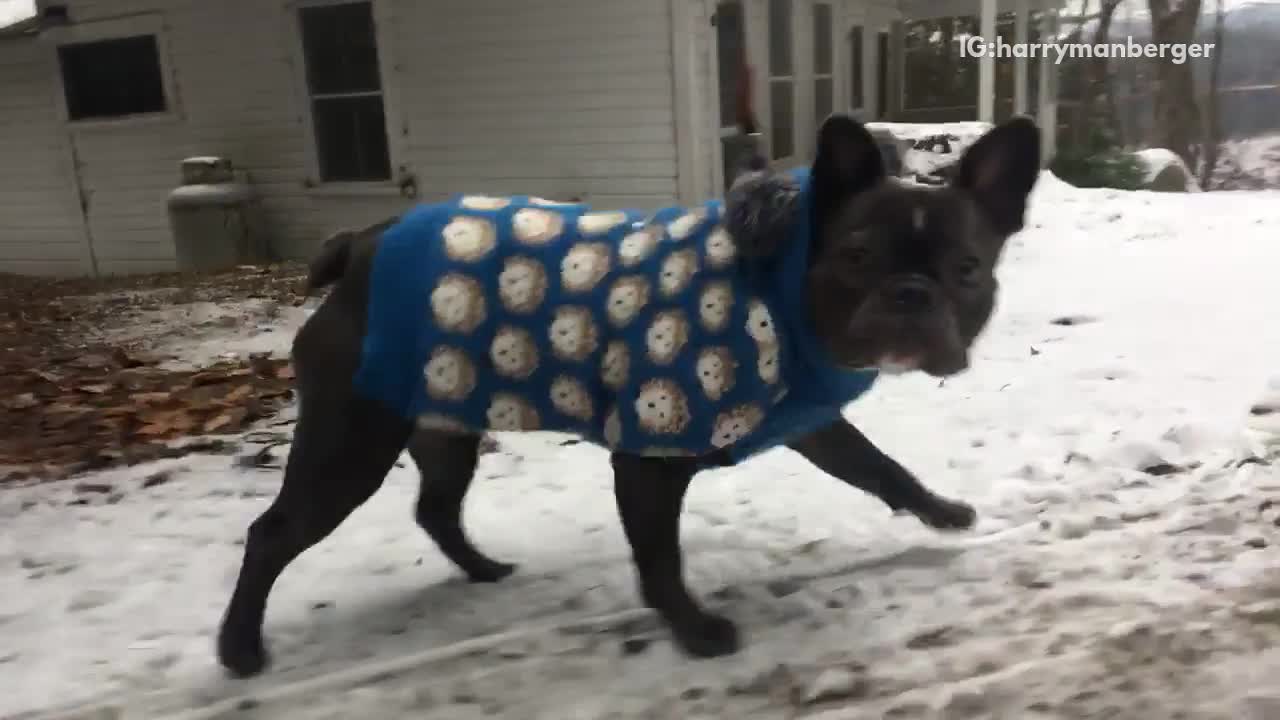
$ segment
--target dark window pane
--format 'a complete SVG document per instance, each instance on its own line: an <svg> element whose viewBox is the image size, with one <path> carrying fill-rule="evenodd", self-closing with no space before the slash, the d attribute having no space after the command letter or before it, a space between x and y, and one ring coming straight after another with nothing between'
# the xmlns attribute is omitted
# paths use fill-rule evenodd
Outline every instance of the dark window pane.
<svg viewBox="0 0 1280 720"><path fill-rule="evenodd" d="M70 120L119 117L128 115L163 112L167 109L157 43L154 35L132 37L64 45L57 50Z"/></svg>
<svg viewBox="0 0 1280 720"><path fill-rule="evenodd" d="M889 66L889 33L880 32L878 36L877 61L878 65L878 101L877 106L878 118L882 119L888 116Z"/></svg>
<svg viewBox="0 0 1280 720"><path fill-rule="evenodd" d="M790 0L769 0L769 60L770 74L774 76L787 76L792 74L793 55L792 42L792 4Z"/></svg>
<svg viewBox="0 0 1280 720"><path fill-rule="evenodd" d="M775 160L788 157L794 154L794 83L789 81L771 81L770 86L771 110L771 134L772 156Z"/></svg>
<svg viewBox="0 0 1280 720"><path fill-rule="evenodd" d="M321 177L321 181L366 181L391 179L390 164L382 98L375 97L323 98L312 101Z"/></svg>
<svg viewBox="0 0 1280 720"><path fill-rule="evenodd" d="M814 6L814 70L816 74L833 74L832 34L832 8L830 4L821 3Z"/></svg>
<svg viewBox="0 0 1280 720"><path fill-rule="evenodd" d="M717 13L717 28L719 77L720 127L726 127L736 124L736 96L738 84L741 80L743 56L745 48L745 31L741 2L726 2L720 4Z"/></svg>
<svg viewBox="0 0 1280 720"><path fill-rule="evenodd" d="M735 147L723 138L721 139L722 153L722 170L724 186L724 190L727 191L735 179L738 168L738 159L734 153Z"/></svg>
<svg viewBox="0 0 1280 720"><path fill-rule="evenodd" d="M825 78L815 78L815 117L819 126L832 114L833 110L834 101L833 97L834 87L832 78L829 77Z"/></svg>
<svg viewBox="0 0 1280 720"><path fill-rule="evenodd" d="M865 107L865 101L863 83L863 26L856 26L851 29L849 37L849 46L851 63L850 68L851 95L850 100L852 107L859 108Z"/></svg>
<svg viewBox="0 0 1280 720"><path fill-rule="evenodd" d="M311 94L331 94L378 91L381 87L371 2L357 2L348 4L307 7L299 11L308 84Z"/></svg>

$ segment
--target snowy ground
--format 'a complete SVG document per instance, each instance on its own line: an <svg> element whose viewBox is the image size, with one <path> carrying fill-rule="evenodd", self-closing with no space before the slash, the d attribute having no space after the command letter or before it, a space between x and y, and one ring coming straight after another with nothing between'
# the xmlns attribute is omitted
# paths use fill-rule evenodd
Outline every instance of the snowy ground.
<svg viewBox="0 0 1280 720"><path fill-rule="evenodd" d="M543 436L502 437L502 451L485 456L467 516L475 539L494 556L522 563L518 575L498 586L466 586L416 529L409 513L417 476L407 456L379 495L284 575L273 596L266 629L277 665L254 682L226 681L214 663L211 639L237 570L245 527L269 502L281 479L276 469L243 469L227 456L194 457L94 477L113 491L86 496L66 484L0 492L0 717L99 718L658 718L1280 718L1280 416L1250 407L1280 403L1280 301L1280 193L1149 194L1070 190L1048 177L1036 192L1030 228L1013 242L1005 258L1002 303L972 371L944 384L922 377L890 378L848 411L852 420L935 489L974 502L984 519L974 532L940 536L821 475L786 450L701 477L690 494L685 533L693 586L743 624L748 647L735 658L697 663L679 657L637 603L602 450ZM262 335L228 327L221 349L261 348ZM275 318L279 348L298 316Z"/></svg>

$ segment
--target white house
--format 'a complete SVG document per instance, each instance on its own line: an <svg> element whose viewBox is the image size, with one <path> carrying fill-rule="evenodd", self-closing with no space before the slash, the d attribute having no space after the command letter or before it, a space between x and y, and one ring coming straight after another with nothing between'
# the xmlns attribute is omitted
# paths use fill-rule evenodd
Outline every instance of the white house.
<svg viewBox="0 0 1280 720"><path fill-rule="evenodd" d="M527 192L555 198L581 198L602 206L647 208L717 196L724 184L721 136L733 129L732 100L743 56L752 69L755 104L771 159L782 166L808 161L819 121L832 109L860 109L871 118L892 118L901 75L901 23L904 18L984 13L993 28L995 13L1043 0L946 0L153 0L38 0L37 15L0 31L0 272L76 275L168 270L175 262L164 203L179 178L179 160L192 155L221 155L245 172L263 202L273 250L286 257L305 257L334 229L375 221L422 200L438 199L458 191ZM991 118L990 62L977 108L980 118Z"/></svg>

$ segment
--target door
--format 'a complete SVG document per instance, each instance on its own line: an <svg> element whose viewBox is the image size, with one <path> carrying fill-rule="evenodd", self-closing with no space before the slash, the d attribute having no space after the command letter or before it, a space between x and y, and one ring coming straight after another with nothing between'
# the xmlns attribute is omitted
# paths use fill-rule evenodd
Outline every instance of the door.
<svg viewBox="0 0 1280 720"><path fill-rule="evenodd" d="M167 220L166 197L179 181L179 163L185 155L186 139L176 106L163 20L159 14L144 14L121 19L84 23L55 29L52 36L63 121L68 133L82 208L97 268L101 275L172 270L175 264L175 252Z"/></svg>

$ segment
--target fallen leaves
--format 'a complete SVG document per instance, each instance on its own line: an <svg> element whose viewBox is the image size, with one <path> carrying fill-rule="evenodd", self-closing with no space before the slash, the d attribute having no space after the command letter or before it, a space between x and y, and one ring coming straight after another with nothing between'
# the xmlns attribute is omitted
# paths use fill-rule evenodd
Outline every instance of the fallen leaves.
<svg viewBox="0 0 1280 720"><path fill-rule="evenodd" d="M291 397L294 374L286 359L263 354L242 358L225 358L210 366L192 370L171 370L139 343L124 345L111 342L104 328L125 326L143 313L175 304L265 298L284 304L301 305L300 283L303 269L273 267L244 269L217 275L153 275L122 278L61 280L0 276L0 481L67 477L91 470L179 455L196 450L224 452L229 443L196 439L202 436L237 433L277 412Z"/></svg>
<svg viewBox="0 0 1280 720"><path fill-rule="evenodd" d="M164 442L194 435L215 435L241 431L256 421L273 415L291 397L292 373L285 359L256 357L248 361L226 361L198 371L172 371L146 362L125 367L115 364L83 370L92 382L82 382L85 378L68 375L60 382L52 382L34 373L10 373L0 384L0 393L17 384L27 389L13 397L34 399L8 404L0 414L0 465L28 466L29 474L43 477L156 457ZM38 459L38 468L29 467Z"/></svg>

